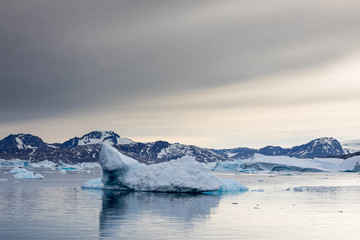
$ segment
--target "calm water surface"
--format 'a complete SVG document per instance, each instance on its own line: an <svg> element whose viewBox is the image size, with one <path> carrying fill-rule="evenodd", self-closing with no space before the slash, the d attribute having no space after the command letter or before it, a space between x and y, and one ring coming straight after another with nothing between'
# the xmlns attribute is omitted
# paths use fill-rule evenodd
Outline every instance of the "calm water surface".
<svg viewBox="0 0 360 240"><path fill-rule="evenodd" d="M100 177L100 172L86 173L69 173L65 175L55 171L47 171L39 172L46 178L41 180L31 179L16 179L4 169L0 169L0 239L146 239L306 239L359 239L358 224L360 217L360 176L356 173L309 173L298 175L217 173L220 177L235 179L249 187L250 191L244 193L215 195L170 194L84 190L79 187L88 179Z"/></svg>

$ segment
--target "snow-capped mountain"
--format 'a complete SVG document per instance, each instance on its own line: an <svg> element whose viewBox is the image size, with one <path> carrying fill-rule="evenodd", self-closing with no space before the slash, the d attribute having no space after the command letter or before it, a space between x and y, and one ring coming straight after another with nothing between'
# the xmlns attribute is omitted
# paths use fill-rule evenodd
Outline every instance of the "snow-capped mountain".
<svg viewBox="0 0 360 240"><path fill-rule="evenodd" d="M41 138L28 134L12 134L0 141L0 151L5 151L12 150L14 151L19 150L38 149L36 148L44 149L48 148L48 145L43 142Z"/></svg>
<svg viewBox="0 0 360 240"><path fill-rule="evenodd" d="M80 138L76 137L69 140L60 145L60 148L65 148L81 146L96 144L103 143L101 142L106 142L111 145L124 144L128 144L133 142L132 140L125 138L121 138L119 135L112 131L94 131L84 135Z"/></svg>
<svg viewBox="0 0 360 240"><path fill-rule="evenodd" d="M268 156L285 156L301 158L307 158L337 156L344 155L345 153L339 142L333 138L322 138L316 139L306 144L289 148L269 146L259 149L244 148L224 149L218 150L203 148L195 146L176 143L174 144L164 141L159 141L147 143L136 142L129 139L120 137L119 135L111 131L93 131L81 137L74 137L62 143L49 144L44 142L39 137L28 134L24 134L10 135L2 140L0 140L0 159L18 159L29 160L36 162L47 160L58 162L61 161L65 163L94 162L98 162L99 153L102 142L106 142L113 146L124 154L136 159L140 162L148 164L164 162L186 156L194 156L197 161L202 162L217 162L251 158L256 152Z"/></svg>
<svg viewBox="0 0 360 240"><path fill-rule="evenodd" d="M212 150L222 155L226 156L231 159L246 159L251 157L259 150L250 148L243 147L239 147L239 148L226 149L214 150Z"/></svg>
<svg viewBox="0 0 360 240"><path fill-rule="evenodd" d="M0 158L5 159L17 159L29 160L36 162L47 160L58 162L61 161L65 163L97 162L102 141L106 142L113 146L123 153L136 159L140 162L148 164L163 162L182 157L186 155L195 157L198 162L211 162L229 160L228 158L211 150L190 145L178 144L172 144L164 141L160 141L148 143L135 142L126 138L122 138L117 134L111 131L93 131L81 137L75 137L68 140L61 144L57 143L53 144L46 144L38 137L27 134L11 135L0 141ZM23 135L33 139L32 143L16 136L23 136Z"/></svg>
<svg viewBox="0 0 360 240"><path fill-rule="evenodd" d="M306 144L301 145L290 148L284 148L277 146L268 146L259 149L241 148L227 149L215 150L216 152L227 156L233 159L246 159L257 153L268 156L286 156L300 158L328 157L333 156L337 156L345 154L345 153L341 145L336 139L324 137L313 140Z"/></svg>
<svg viewBox="0 0 360 240"><path fill-rule="evenodd" d="M327 157L333 156L337 156L345 154L345 153L340 143L335 139L331 137L330 138L324 137L325 138L320 138L313 140L309 143L291 148L289 154L288 152L287 156L301 158Z"/></svg>

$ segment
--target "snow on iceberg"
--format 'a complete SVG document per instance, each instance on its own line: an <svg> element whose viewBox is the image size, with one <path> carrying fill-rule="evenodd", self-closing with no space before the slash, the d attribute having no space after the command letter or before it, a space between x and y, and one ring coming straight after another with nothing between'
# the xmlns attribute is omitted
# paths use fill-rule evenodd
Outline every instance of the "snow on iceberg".
<svg viewBox="0 0 360 240"><path fill-rule="evenodd" d="M195 192L224 191L247 191L246 187L232 180L226 180L220 179L214 174L210 172L207 165L197 162L193 157L185 156L180 159L148 166L140 163L133 159L124 155L108 144L104 142L100 153L100 164L103 170L103 176L101 180L97 179L89 180L81 186L84 188L91 188L110 189L132 191L172 192Z"/></svg>

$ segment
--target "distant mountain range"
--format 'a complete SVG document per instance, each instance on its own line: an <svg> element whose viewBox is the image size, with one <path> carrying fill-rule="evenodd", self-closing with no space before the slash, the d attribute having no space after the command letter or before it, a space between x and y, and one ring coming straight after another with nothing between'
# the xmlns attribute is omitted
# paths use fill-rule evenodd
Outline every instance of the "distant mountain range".
<svg viewBox="0 0 360 240"><path fill-rule="evenodd" d="M249 158L256 153L271 156L287 156L299 158L329 157L332 156L343 156L350 153L354 154L354 150L344 150L340 143L334 138L322 138L316 139L306 144L289 148L285 148L274 146L269 146L258 149L247 148L219 149L221 150L203 148L195 146L176 143L173 144L165 141L159 141L147 143L136 142L127 138L123 138L112 131L93 131L81 137L74 137L62 143L49 144L44 142L41 138L28 134L12 134L8 136L0 141L0 159L5 159L9 160L14 159L30 160L33 162L37 162L45 160L68 163L91 162L97 162L100 149L102 142L106 142L113 146L126 155L131 157L143 163L150 164L168 161L174 159L187 155L194 156L197 161L202 162L211 162L232 160ZM352 146L359 143L352 142Z"/></svg>
<svg viewBox="0 0 360 240"><path fill-rule="evenodd" d="M347 153L342 147L340 143L336 139L332 138L328 138L324 137L313 140L308 143L290 148L284 148L277 146L267 146L263 148L258 149L244 148L237 148L229 149L213 150L234 159L243 159L248 158L252 156L256 153L268 156L286 156L300 158L308 158L323 157L338 156L343 155Z"/></svg>

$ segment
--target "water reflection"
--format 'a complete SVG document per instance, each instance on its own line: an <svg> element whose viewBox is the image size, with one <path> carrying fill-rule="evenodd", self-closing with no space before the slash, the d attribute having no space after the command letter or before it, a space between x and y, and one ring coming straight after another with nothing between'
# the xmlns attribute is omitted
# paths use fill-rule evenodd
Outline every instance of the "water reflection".
<svg viewBox="0 0 360 240"><path fill-rule="evenodd" d="M137 192L103 191L102 198L102 208L99 217L99 228L100 236L105 237L120 235L132 229L139 229L139 224L150 225L155 222L164 223L174 222L183 224L187 226L192 224L197 221L203 221L209 218L212 208L217 207L221 196L214 195L161 193Z"/></svg>

